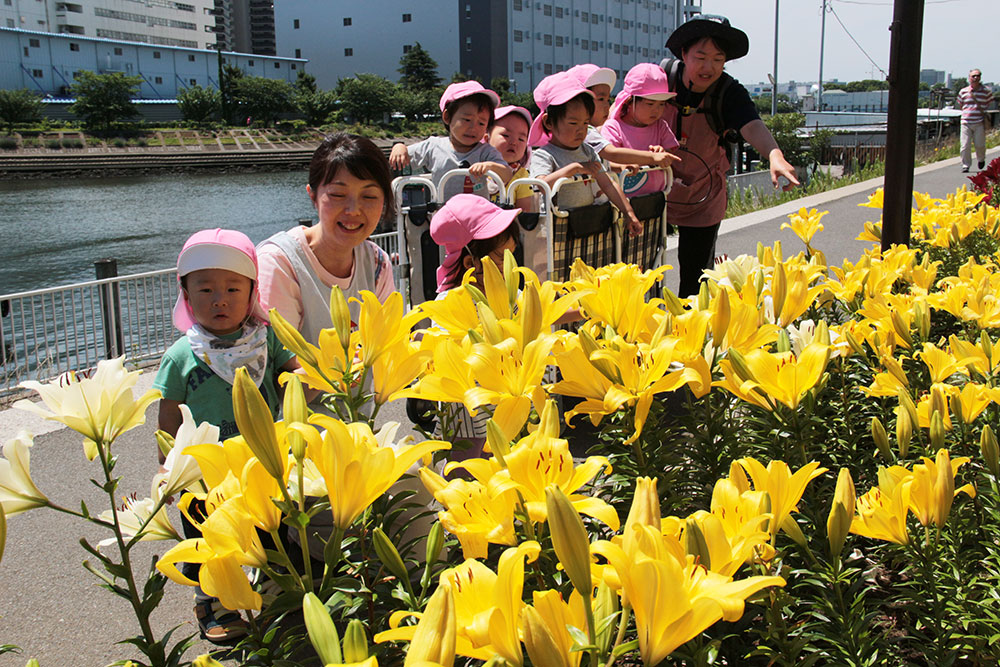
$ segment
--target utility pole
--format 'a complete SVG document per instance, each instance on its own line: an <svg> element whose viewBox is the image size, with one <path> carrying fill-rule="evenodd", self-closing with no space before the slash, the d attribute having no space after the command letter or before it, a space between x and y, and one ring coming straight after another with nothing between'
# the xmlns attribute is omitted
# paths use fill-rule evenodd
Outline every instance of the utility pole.
<svg viewBox="0 0 1000 667"><path fill-rule="evenodd" d="M773 71L772 88L771 111L772 118L777 112L777 96L778 74L778 36L779 26L778 22L779 18L779 0L775 0L775 14L774 37L774 50Z"/></svg>
<svg viewBox="0 0 1000 667"><path fill-rule="evenodd" d="M924 0L894 0L894 11L892 24L889 66L889 87L886 163L883 202L882 250L886 250L893 244L909 245L911 212L919 82L919 73L924 7Z"/></svg>
<svg viewBox="0 0 1000 667"><path fill-rule="evenodd" d="M817 111L822 111L823 72L824 49L825 37L825 21L827 0L822 0L821 23L820 57L819 60L819 77L817 95Z"/></svg>

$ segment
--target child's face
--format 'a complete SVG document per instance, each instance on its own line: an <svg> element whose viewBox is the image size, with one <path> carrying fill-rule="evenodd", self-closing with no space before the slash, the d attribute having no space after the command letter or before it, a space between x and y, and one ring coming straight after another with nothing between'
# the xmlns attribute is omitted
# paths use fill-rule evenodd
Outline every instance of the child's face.
<svg viewBox="0 0 1000 667"><path fill-rule="evenodd" d="M517 114L513 113L505 116L497 121L490 135L489 143L500 152L504 159L509 164L520 163L523 159L527 143L529 128L524 118Z"/></svg>
<svg viewBox="0 0 1000 667"><path fill-rule="evenodd" d="M661 100L655 100L639 97L633 97L628 104L628 109L627 120L632 124L640 127L644 127L652 124L658 121L663 115L665 108L665 101Z"/></svg>
<svg viewBox="0 0 1000 667"><path fill-rule="evenodd" d="M466 153L482 141L486 134L492 110L485 106L480 109L476 103L471 101L460 104L449 118L445 118L449 128L449 137L454 147Z"/></svg>
<svg viewBox="0 0 1000 667"><path fill-rule="evenodd" d="M610 107L610 103L611 87L606 84L599 84L590 87L589 90L595 95L595 111L591 118L591 125L598 127L604 124L609 115Z"/></svg>
<svg viewBox="0 0 1000 667"><path fill-rule="evenodd" d="M352 250L372 234L380 221L384 208L385 196L379 184L374 180L358 178L347 169L342 167L335 174L331 181L320 186L314 191L306 186L318 214L323 239L332 243L329 247L348 248Z"/></svg>
<svg viewBox="0 0 1000 667"><path fill-rule="evenodd" d="M515 239L508 237L505 242L496 248L486 256L485 261L491 261L496 265L498 269L502 270L505 251L509 250L513 253L517 245ZM481 287L484 285L484 272L483 261L479 258L474 258L467 255L464 259L464 265L466 269L474 266L474 271L473 275L477 285Z"/></svg>
<svg viewBox="0 0 1000 667"><path fill-rule="evenodd" d="M196 321L209 333L219 336L233 333L239 330L251 310L252 282L247 276L223 269L202 269L186 274L184 291Z"/></svg>
<svg viewBox="0 0 1000 667"><path fill-rule="evenodd" d="M555 125L546 120L546 124L551 134L551 142L558 147L571 150L579 147L584 141L587 135L591 117L584 103L575 99L567 103L566 113Z"/></svg>

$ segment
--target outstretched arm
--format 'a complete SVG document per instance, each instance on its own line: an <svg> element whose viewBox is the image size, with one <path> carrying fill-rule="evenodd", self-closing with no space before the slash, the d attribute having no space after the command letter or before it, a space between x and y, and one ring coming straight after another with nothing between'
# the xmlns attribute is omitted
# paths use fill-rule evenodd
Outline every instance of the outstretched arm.
<svg viewBox="0 0 1000 667"><path fill-rule="evenodd" d="M740 133L760 155L768 157L771 179L775 188L779 187L779 177L787 178L788 182L782 189L786 191L800 184L796 176L795 169L785 158L769 130L763 121L758 118L747 123L740 129Z"/></svg>

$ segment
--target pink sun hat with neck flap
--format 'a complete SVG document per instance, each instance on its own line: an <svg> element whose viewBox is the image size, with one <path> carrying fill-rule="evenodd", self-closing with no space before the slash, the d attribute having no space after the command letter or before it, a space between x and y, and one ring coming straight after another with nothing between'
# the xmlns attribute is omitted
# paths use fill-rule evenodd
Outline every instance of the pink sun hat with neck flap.
<svg viewBox="0 0 1000 667"><path fill-rule="evenodd" d="M445 291L442 287L446 279L460 259L464 248L472 241L492 238L500 234L510 226L521 212L520 208L510 209L502 209L483 197L473 194L457 194L450 198L445 205L436 212L430 221L430 233L433 240L445 249L446 255L442 264L437 270L438 292Z"/></svg>
<svg viewBox="0 0 1000 667"><path fill-rule="evenodd" d="M250 301L252 306L248 315L255 317L265 324L269 320L259 301L257 273L258 266L255 248L252 242L246 235L239 231L216 228L204 230L194 233L185 243L177 259L178 283L185 276L195 271L206 269L222 269L245 276L253 281L253 286ZM192 309L182 288L172 313L172 319L176 328L185 333L197 322Z"/></svg>
<svg viewBox="0 0 1000 667"><path fill-rule="evenodd" d="M566 71L547 76L537 85L533 92L534 100L540 111L539 115L532 124L529 133L528 142L529 146L536 147L543 146L549 142L549 136L543 125L543 117L550 106L563 104L582 94L593 97L593 93L583 86L577 78Z"/></svg>
<svg viewBox="0 0 1000 667"><path fill-rule="evenodd" d="M668 79L666 74L661 67L652 63L640 63L631 68L624 79L623 88L616 97L610 111L610 118L620 118L619 114L629 99L633 97L641 97L656 100L666 100L676 96L675 92L670 91Z"/></svg>
<svg viewBox="0 0 1000 667"><path fill-rule="evenodd" d="M443 113L447 105L451 102L477 94L484 94L492 100L494 108L500 105L500 99L497 93L484 87L477 81L472 80L450 84L445 90L439 102L439 107L442 113Z"/></svg>
<svg viewBox="0 0 1000 667"><path fill-rule="evenodd" d="M577 65L566 70L566 73L577 78L584 87L589 89L594 86L604 84L613 89L617 82L617 75L614 70L587 63Z"/></svg>

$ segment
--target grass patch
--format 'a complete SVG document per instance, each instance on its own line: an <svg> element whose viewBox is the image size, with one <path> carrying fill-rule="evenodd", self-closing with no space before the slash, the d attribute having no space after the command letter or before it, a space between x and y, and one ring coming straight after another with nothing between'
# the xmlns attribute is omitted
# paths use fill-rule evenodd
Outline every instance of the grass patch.
<svg viewBox="0 0 1000 667"><path fill-rule="evenodd" d="M16 150L18 146L18 142L16 137L10 136L4 136L0 138L0 149L5 150Z"/></svg>
<svg viewBox="0 0 1000 667"><path fill-rule="evenodd" d="M181 140L175 136L165 136L161 138L164 146L177 146L181 145Z"/></svg>
<svg viewBox="0 0 1000 667"><path fill-rule="evenodd" d="M230 136L227 136L219 138L220 143L224 145L238 145L236 139Z"/></svg>
<svg viewBox="0 0 1000 667"><path fill-rule="evenodd" d="M728 201L726 217L734 217L755 211L769 208L804 197L857 183L884 175L885 167L883 162L874 162L843 176L836 177L824 172L816 172L810 179L807 185L785 192L761 193L752 188L731 193Z"/></svg>
<svg viewBox="0 0 1000 667"><path fill-rule="evenodd" d="M58 150L63 147L60 139L54 138L45 140L45 146L49 149L54 150Z"/></svg>
<svg viewBox="0 0 1000 667"><path fill-rule="evenodd" d="M116 137L110 142L113 147L120 148L125 148L127 145L127 140L121 137Z"/></svg>
<svg viewBox="0 0 1000 667"><path fill-rule="evenodd" d="M74 149L80 149L84 147L84 143L78 138L64 138L60 141L63 148Z"/></svg>

